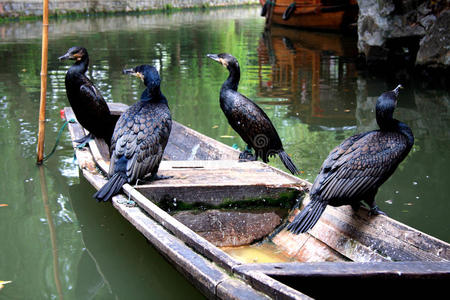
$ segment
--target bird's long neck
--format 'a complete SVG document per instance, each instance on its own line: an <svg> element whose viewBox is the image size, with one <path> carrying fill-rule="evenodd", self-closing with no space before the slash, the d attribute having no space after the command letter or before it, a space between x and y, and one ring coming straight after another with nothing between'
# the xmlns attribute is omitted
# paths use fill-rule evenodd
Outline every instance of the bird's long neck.
<svg viewBox="0 0 450 300"><path fill-rule="evenodd" d="M377 101L376 108L376 120L381 132L396 132L400 133L406 137L409 149L411 148L414 143L414 138L413 134L411 130L406 124L399 121L393 118L393 114L396 106L396 98L398 95L398 88L390 92L383 93Z"/></svg>
<svg viewBox="0 0 450 300"><path fill-rule="evenodd" d="M222 88L231 89L235 91L237 91L240 79L240 70L239 66L234 65L230 65L229 67L228 65L229 75L227 79L222 86Z"/></svg>
<svg viewBox="0 0 450 300"><path fill-rule="evenodd" d="M407 137L408 144L408 148L410 148L413 146L414 142L414 136L409 126L404 123L397 120L395 120L397 124L397 131L398 131L402 134Z"/></svg>
<svg viewBox="0 0 450 300"><path fill-rule="evenodd" d="M160 88L158 87L150 89L148 86L143 92L140 99L141 101L150 103L151 102L155 103L156 102L163 102L167 103L167 101L166 99L161 92Z"/></svg>
<svg viewBox="0 0 450 300"><path fill-rule="evenodd" d="M379 127L381 131L394 131L397 129L397 125L398 121L393 118L393 115L396 105L394 101L383 97L384 93L377 101L376 108L376 120Z"/></svg>
<svg viewBox="0 0 450 300"><path fill-rule="evenodd" d="M69 71L83 74L88 70L89 62L89 57L86 56L81 59L82 60L78 60L70 67Z"/></svg>
<svg viewBox="0 0 450 300"><path fill-rule="evenodd" d="M376 114L376 119L377 123L380 128L381 131L391 131L396 129L398 120L393 119L393 112L385 111L383 111Z"/></svg>

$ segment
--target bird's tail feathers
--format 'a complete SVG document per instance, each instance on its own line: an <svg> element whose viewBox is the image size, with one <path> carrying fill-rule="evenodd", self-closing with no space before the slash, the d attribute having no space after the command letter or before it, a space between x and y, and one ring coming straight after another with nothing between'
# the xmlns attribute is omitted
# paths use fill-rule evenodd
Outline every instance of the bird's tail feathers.
<svg viewBox="0 0 450 300"><path fill-rule="evenodd" d="M328 204L318 200L311 200L301 212L296 215L294 219L287 227L287 229L295 234L298 234L306 232L314 226L317 222Z"/></svg>
<svg viewBox="0 0 450 300"><path fill-rule="evenodd" d="M288 154L283 150L281 150L278 154L281 160L285 166L291 173L295 175L299 175L299 171L293 162Z"/></svg>
<svg viewBox="0 0 450 300"><path fill-rule="evenodd" d="M115 173L101 189L96 192L93 196L95 198L99 201L107 201L111 199L114 195L118 194L122 187L127 181L127 178L125 174L121 173Z"/></svg>

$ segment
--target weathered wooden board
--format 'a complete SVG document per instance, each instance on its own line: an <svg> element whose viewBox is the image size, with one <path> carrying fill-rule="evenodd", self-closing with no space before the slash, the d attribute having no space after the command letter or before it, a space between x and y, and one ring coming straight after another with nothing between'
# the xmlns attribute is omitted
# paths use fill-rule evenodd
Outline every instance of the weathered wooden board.
<svg viewBox="0 0 450 300"><path fill-rule="evenodd" d="M168 160L237 160L239 156L239 152L231 147L228 146L187 127L173 121L171 134L163 157ZM127 107L125 104L108 104L110 108L111 113L116 114L120 114L124 112Z"/></svg>
<svg viewBox="0 0 450 300"><path fill-rule="evenodd" d="M302 247L308 247L308 243L315 240L319 240L345 257L349 260L361 262L376 261L450 261L450 245L444 242L390 218L386 216L379 216L369 217L366 209L362 208L356 214L350 207L344 206L339 208L327 207L321 218L314 228L307 233L298 236L310 236L315 237L304 244L289 242L300 238L284 230L274 238L273 242L283 248L292 256L296 256L302 261ZM310 201L306 199L305 204Z"/></svg>
<svg viewBox="0 0 450 300"><path fill-rule="evenodd" d="M277 245L277 249L289 257L301 262L311 262L334 261L348 261L349 259L323 242L308 234L295 235L285 230L283 230L275 236L271 241ZM372 250L369 254L373 254Z"/></svg>
<svg viewBox="0 0 450 300"><path fill-rule="evenodd" d="M204 238L216 246L221 247L228 247L248 245L261 240L273 232L282 221L282 212L271 208L267 209L250 210L246 211L230 209L226 210L220 210L214 209L203 211L182 211L174 214L173 217ZM287 208L284 215L287 216Z"/></svg>
<svg viewBox="0 0 450 300"><path fill-rule="evenodd" d="M170 137L164 153L164 158L170 160L238 160L239 155L238 151L211 138L201 134L193 130L174 121L172 125L172 129Z"/></svg>
<svg viewBox="0 0 450 300"><path fill-rule="evenodd" d="M374 276L378 277L385 276L403 277L414 276L423 276L424 278L431 279L440 277L450 279L450 262L411 261L413 262L337 262L293 263L271 263L249 264L239 266L234 269L240 273L249 270L261 272L270 276L294 276L299 278L304 277L339 277L358 276L365 277Z"/></svg>
<svg viewBox="0 0 450 300"><path fill-rule="evenodd" d="M260 291L267 294L271 295L273 299L297 299L308 300L312 298L297 290L290 287L259 271L237 267L232 271L237 275L238 275L248 282L251 286Z"/></svg>
<svg viewBox="0 0 450 300"><path fill-rule="evenodd" d="M363 263L349 262L331 263L327 262L315 263L291 263L257 264L240 266L235 269L236 273L251 274L263 273L273 279L309 295L321 299L363 299L433 299L440 298L448 292L446 283L450 282L450 262L422 262L371 262Z"/></svg>
<svg viewBox="0 0 450 300"><path fill-rule="evenodd" d="M227 160L211 160L207 161L162 161L158 174L165 176L172 176L168 179L155 181L150 183L136 186L136 188L145 196L156 202L171 200L180 201L187 203L206 203L215 206L219 205L226 201L236 201L267 198L268 199L277 198L295 190L302 190L300 183L295 181L291 178L273 171L271 167L259 162L242 162Z"/></svg>
<svg viewBox="0 0 450 300"><path fill-rule="evenodd" d="M217 299L246 300L261 299L261 294L257 292L257 291L253 289L249 289L246 285L244 285L239 281L235 279L229 278L219 283L217 287ZM272 297L266 296L265 300L272 299Z"/></svg>
<svg viewBox="0 0 450 300"><path fill-rule="evenodd" d="M303 189L302 182L296 182L289 177L274 171L271 167L259 162L218 161L213 160L209 161L162 161L159 168L158 175L171 177L169 179L159 180L148 183L141 182L134 187L146 197L157 203L164 201L176 201L190 204L203 203L214 206L219 206L225 202L261 199L278 199L291 193L291 197ZM110 165L104 158L96 147L97 141L91 141L90 146L93 155L99 167L107 174Z"/></svg>

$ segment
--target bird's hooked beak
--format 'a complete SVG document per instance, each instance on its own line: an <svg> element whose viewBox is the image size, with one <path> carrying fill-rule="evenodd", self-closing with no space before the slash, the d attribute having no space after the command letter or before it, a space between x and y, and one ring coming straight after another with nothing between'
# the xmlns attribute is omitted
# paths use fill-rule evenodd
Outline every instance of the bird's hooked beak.
<svg viewBox="0 0 450 300"><path fill-rule="evenodd" d="M399 94L400 89L403 89L403 87L400 83L393 91L397 97Z"/></svg>
<svg viewBox="0 0 450 300"><path fill-rule="evenodd" d="M62 56L61 56L58 58L60 61L69 59L76 60L80 60L82 57L82 53L79 53L82 51L80 51L76 53L71 53L70 51L68 52Z"/></svg>
<svg viewBox="0 0 450 300"><path fill-rule="evenodd" d="M65 55L59 57L58 60L61 60L59 61L70 59L70 55L71 54L68 53L64 54Z"/></svg>
<svg viewBox="0 0 450 300"><path fill-rule="evenodd" d="M130 75L135 76L139 78L143 81L144 81L144 75L142 73L138 72L137 72L132 68L130 69L123 69L122 73L126 75Z"/></svg>
<svg viewBox="0 0 450 300"><path fill-rule="evenodd" d="M209 58L214 60L221 64L225 67L229 66L228 65L228 64L225 60L221 58L216 54L207 54L206 56Z"/></svg>

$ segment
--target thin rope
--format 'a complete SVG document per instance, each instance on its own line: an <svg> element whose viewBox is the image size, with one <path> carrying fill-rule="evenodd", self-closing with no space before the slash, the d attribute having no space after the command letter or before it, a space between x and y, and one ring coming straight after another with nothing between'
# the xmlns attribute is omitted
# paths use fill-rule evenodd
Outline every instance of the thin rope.
<svg viewBox="0 0 450 300"><path fill-rule="evenodd" d="M63 132L66 126L70 123L74 123L76 122L75 119L66 120L59 130L55 143L50 153L44 156L43 161L45 161L49 159L55 152L61 138Z"/></svg>

